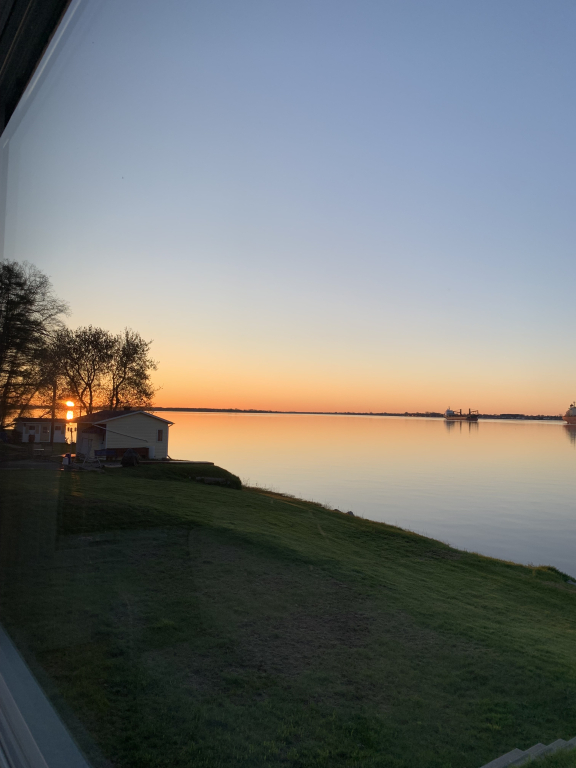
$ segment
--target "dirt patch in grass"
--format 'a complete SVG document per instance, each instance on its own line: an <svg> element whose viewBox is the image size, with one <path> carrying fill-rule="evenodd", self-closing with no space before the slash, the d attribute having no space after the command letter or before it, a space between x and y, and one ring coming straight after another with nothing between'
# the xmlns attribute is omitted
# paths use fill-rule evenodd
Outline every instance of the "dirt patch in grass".
<svg viewBox="0 0 576 768"><path fill-rule="evenodd" d="M234 646L233 668L293 682L298 679L327 676L331 679L322 688L322 700L340 701L336 690L344 686L358 687L358 693L368 701L371 695L355 677L370 657L377 669L388 665L391 656L397 656L399 647L410 648L410 665L420 670L433 657L465 656L476 663L482 656L486 662L487 651L479 644L455 638L449 640L433 630L419 626L408 616L396 610L388 610L361 593L355 584L338 580L320 569L311 569L304 564L280 564L255 548L219 541L212 532L200 529L190 533L189 548L193 564L194 580L203 608L217 624L225 623ZM375 698L382 706L382 694L389 686L384 682ZM388 682L397 676L391 668L387 674ZM407 675L402 684L406 689L411 684Z"/></svg>

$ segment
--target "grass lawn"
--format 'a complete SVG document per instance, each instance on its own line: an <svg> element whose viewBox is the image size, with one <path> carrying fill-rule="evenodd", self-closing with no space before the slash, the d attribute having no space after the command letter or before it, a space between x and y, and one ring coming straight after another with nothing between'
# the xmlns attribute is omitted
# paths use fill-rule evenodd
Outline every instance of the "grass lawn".
<svg viewBox="0 0 576 768"><path fill-rule="evenodd" d="M576 749L571 749L569 750L562 750L552 755L543 757L539 760L535 760L529 763L530 768L576 768Z"/></svg>
<svg viewBox="0 0 576 768"><path fill-rule="evenodd" d="M3 501L0 520L1 620L94 765L139 768L290 766L424 768L476 768L509 750L576 736L576 589L556 569L524 567L462 552L404 530L333 512L315 504L252 489L236 490L197 483L187 478L209 473L183 467L115 469L103 473L1 470Z"/></svg>
<svg viewBox="0 0 576 768"><path fill-rule="evenodd" d="M9 461L27 459L31 458L40 459L52 458L54 456L61 456L63 453L75 450L75 444L63 443L54 443L52 447L47 443L6 443L0 442L0 461Z"/></svg>

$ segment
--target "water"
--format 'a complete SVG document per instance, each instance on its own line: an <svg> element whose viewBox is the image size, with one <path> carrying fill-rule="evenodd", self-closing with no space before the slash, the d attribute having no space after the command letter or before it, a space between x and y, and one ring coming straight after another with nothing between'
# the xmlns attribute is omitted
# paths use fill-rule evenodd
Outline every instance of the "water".
<svg viewBox="0 0 576 768"><path fill-rule="evenodd" d="M375 520L394 524L441 540L459 548L525 564L551 564L576 578L576 430L558 422L482 421L476 424L448 424L442 420L424 418L172 413L175 423L170 432L171 457L213 461L240 476L246 484L258 485L310 499Z"/></svg>

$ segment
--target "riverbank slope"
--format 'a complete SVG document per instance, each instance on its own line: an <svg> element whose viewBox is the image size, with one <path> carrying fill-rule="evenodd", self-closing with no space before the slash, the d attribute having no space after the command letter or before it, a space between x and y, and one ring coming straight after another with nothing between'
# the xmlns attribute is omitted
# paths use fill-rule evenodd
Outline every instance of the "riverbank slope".
<svg viewBox="0 0 576 768"><path fill-rule="evenodd" d="M178 474L147 476L145 467L96 473L3 470L1 619L95 765L137 768L200 766L367 766L475 768L514 747L573 737L576 710L576 659L574 655L576 588L554 568L529 568L460 551L401 529L341 514L312 503L253 489L236 490L193 482L190 465L182 465Z"/></svg>

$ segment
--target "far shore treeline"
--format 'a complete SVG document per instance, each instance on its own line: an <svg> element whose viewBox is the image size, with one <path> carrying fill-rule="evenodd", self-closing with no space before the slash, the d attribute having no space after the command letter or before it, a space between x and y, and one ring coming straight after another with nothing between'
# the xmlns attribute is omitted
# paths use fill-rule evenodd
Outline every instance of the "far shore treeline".
<svg viewBox="0 0 576 768"><path fill-rule="evenodd" d="M118 335L93 325L71 329L64 324L64 317L69 313L68 304L54 294L49 278L33 265L4 259L0 263L0 429L7 428L16 417L26 415L31 406L44 406L53 416L63 409L66 400L71 399L86 414L102 408L117 409L127 406L150 407L155 390L149 374L158 366L150 356L151 341L145 341L138 332L128 328Z"/></svg>
<svg viewBox="0 0 576 768"><path fill-rule="evenodd" d="M276 415L301 415L352 416L385 417L444 418L444 414L439 412L399 412L335 411L311 411L227 408L154 406L148 409L157 412L163 411L203 413L263 414ZM529 415L517 413L503 413L501 414L478 414L478 419L503 420L535 420L540 421L547 420L562 421L562 415L547 415L543 414Z"/></svg>

